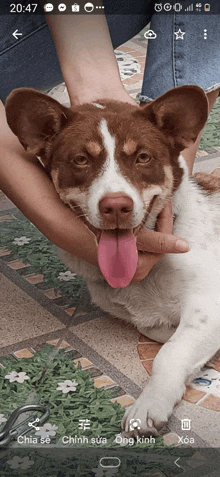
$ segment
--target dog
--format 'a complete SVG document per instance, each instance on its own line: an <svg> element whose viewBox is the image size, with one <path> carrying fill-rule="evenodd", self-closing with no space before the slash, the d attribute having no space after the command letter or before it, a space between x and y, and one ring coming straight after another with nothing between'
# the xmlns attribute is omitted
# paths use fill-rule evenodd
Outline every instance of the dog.
<svg viewBox="0 0 220 477"><path fill-rule="evenodd" d="M126 410L121 427L126 431L130 430L130 419L141 419L140 428L137 432L141 435L156 434L168 420L175 405L181 400L187 381L220 349L220 192L208 194L199 182L188 176L188 170L181 151L193 144L206 122L208 114L207 97L200 87L187 85L170 90L155 100L141 107L118 101L103 100L67 108L45 94L32 89L20 88L10 94L6 102L6 115L9 126L27 151L39 157L46 170L50 175L61 200L79 215L96 237L97 242L99 268L60 250L60 256L68 267L86 280L93 301L104 310L134 325L143 334L164 344L154 360L152 375L142 393L135 403ZM132 283L138 260L136 238L140 229L154 229L159 214L172 199L174 226L173 233L187 240L191 249L185 254L166 254L153 268L146 278L138 283Z"/></svg>

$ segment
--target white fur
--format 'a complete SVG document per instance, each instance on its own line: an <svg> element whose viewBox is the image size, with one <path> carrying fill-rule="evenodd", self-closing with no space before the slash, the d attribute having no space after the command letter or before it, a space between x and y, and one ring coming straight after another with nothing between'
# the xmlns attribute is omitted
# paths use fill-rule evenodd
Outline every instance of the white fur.
<svg viewBox="0 0 220 477"><path fill-rule="evenodd" d="M106 120L102 119L100 123L100 132L102 136L103 144L107 154L107 158L103 166L103 168L100 174L92 184L89 190L88 211L88 219L96 228L101 228L102 220L98 207L99 202L106 193L120 191L125 193L133 199L134 205L133 213L131 218L136 226L140 223L144 216L144 209L142 201L137 191L123 176L120 172L118 165L115 160L115 139L109 132L107 125Z"/></svg>
<svg viewBox="0 0 220 477"><path fill-rule="evenodd" d="M187 379L213 356L220 347L220 235L216 232L220 217L220 194L216 193L208 197L188 175L184 159L179 157L180 164L184 171L184 178L173 199L173 211L175 215L174 234L186 239L190 244L190 252L183 254L170 254L163 257L144 280L121 289L113 289L105 281L97 268L62 251L60 256L72 270L86 279L93 301L106 311L135 325L141 333L158 340L168 341L161 349L154 360L152 376L143 392L134 405L126 411L122 424L127 432L129 428L129 420L135 418L141 419L141 433L155 432L158 427L169 418L174 406L182 397ZM140 218L143 213L142 205L137 193L120 173L114 159L114 141L109 135L104 120L100 128L108 155L104 169L102 173L90 190L90 214L97 219L97 211L95 204L105 192L122 190L131 195L135 203L134 213ZM111 181L107 180L107 172L111 171Z"/></svg>
<svg viewBox="0 0 220 477"><path fill-rule="evenodd" d="M103 105L98 104L100 103L91 103L92 105L100 109L105 109L105 106Z"/></svg>

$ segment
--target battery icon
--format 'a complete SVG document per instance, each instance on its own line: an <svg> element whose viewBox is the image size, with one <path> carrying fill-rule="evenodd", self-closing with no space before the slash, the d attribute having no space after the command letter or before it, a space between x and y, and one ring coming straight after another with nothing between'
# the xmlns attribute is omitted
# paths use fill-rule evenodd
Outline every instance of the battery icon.
<svg viewBox="0 0 220 477"><path fill-rule="evenodd" d="M204 6L204 11L206 12L210 11L210 4L206 3Z"/></svg>

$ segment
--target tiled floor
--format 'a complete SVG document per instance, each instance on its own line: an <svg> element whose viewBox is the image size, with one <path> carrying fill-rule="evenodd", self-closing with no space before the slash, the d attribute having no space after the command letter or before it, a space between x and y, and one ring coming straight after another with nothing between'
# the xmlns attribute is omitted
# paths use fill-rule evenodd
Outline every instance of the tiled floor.
<svg viewBox="0 0 220 477"><path fill-rule="evenodd" d="M113 318L107 317L100 312L82 311L74 317L74 307L69 306L60 294L55 293L53 289L44 289L43 275L39 274L28 273L28 265L13 257L9 251L3 248L0 252L1 280L1 319L3 331L0 342L0 355L11 355L19 358L31 356L43 343L50 343L56 346L59 340L67 350L74 349L84 369L91 373L95 386L100 387L118 387L118 395L115 399L124 407L128 406L140 393L151 372L153 360L161 345L138 335L136 330ZM211 446L216 447L219 443L219 427L220 395L215 392L210 393L205 386L192 385L188 387L178 411L174 413L167 431L171 436L172 443L180 431L180 419L190 414L197 424L192 433L198 446ZM140 92L145 62L147 41L140 41L138 36L131 41L121 47L117 52L121 74L125 87L134 98ZM195 162L195 171L211 171L220 165L220 147L212 150L199 152ZM10 220L10 211L14 205L9 200L0 194L0 220ZM63 103L68 103L68 97L65 86L61 85L49 93ZM210 436L203 424L204 415L209 421L209 426L213 429ZM209 372L208 378L212 379L210 372L219 374L219 360Z"/></svg>
<svg viewBox="0 0 220 477"><path fill-rule="evenodd" d="M116 391L116 397L110 400L113 402L118 401L122 407L126 407L134 402L134 398L126 393L122 388L118 386L116 382L106 375L99 369L95 367L89 359L82 357L80 353L72 348L71 344L65 340L62 340L59 344L59 349L65 349L67 353L70 352L72 357L74 352L75 367L77 367L79 362L83 370L88 372L90 376L94 383L94 387L101 388L110 389ZM11 354L12 359L14 357L18 359L32 357L35 352L41 350L39 349L43 346L35 343L34 348L30 345L24 348L15 350ZM54 347L58 345L59 339L47 339L46 344L54 345ZM1 365L1 356L0 358L0 367ZM10 355L7 354L8 358Z"/></svg>
<svg viewBox="0 0 220 477"><path fill-rule="evenodd" d="M220 357L219 352L213 361L199 373L197 380L197 384L193 381L191 385L187 386L183 399L189 403L198 405L205 408L219 412L220 410ZM151 375L152 371L153 361L162 346L162 345L141 335L139 338L138 351L141 361L148 374ZM209 391L212 386L212 392Z"/></svg>

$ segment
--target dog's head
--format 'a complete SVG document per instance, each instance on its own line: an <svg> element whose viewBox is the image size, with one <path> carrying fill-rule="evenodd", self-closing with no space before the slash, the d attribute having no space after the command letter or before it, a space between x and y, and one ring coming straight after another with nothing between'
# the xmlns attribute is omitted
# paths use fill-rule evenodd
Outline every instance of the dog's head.
<svg viewBox="0 0 220 477"><path fill-rule="evenodd" d="M181 183L183 172L178 160L180 152L194 143L207 119L207 98L202 89L196 86L183 86L167 92L156 100L141 107L118 101L102 101L66 108L52 98L32 89L20 88L10 94L6 102L6 112L8 124L26 150L38 156L51 176L55 187L61 199L80 215L87 225L97 235L99 264L103 274L112 286L126 286L134 275L137 263L137 254L135 236L142 226L152 228L158 215Z"/></svg>

